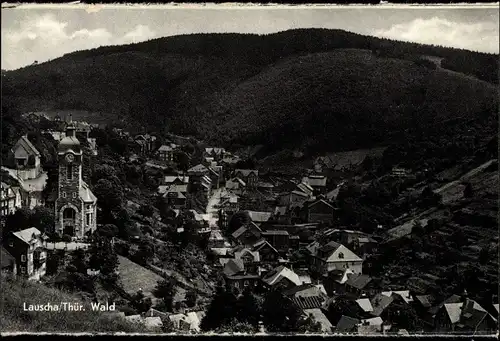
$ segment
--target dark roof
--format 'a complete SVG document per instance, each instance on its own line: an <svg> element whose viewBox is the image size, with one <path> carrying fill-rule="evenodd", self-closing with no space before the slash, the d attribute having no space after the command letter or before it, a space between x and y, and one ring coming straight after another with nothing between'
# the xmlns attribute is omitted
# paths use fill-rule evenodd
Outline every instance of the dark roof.
<svg viewBox="0 0 500 341"><path fill-rule="evenodd" d="M0 247L0 251L1 259L0 257L1 263L2 270L4 268L7 268L15 264L15 258L2 246Z"/></svg>
<svg viewBox="0 0 500 341"><path fill-rule="evenodd" d="M357 331L357 326L360 322L360 320L348 316L342 315L342 316L338 323L337 324L335 331L340 332L352 332Z"/></svg>
<svg viewBox="0 0 500 341"><path fill-rule="evenodd" d="M472 329L475 330L488 314L478 303L473 300L467 299L463 305L462 312L458 326L460 328ZM463 325L464 327L460 326Z"/></svg>
<svg viewBox="0 0 500 341"><path fill-rule="evenodd" d="M371 299L371 303L374 310L370 313L374 316L380 316L385 309L392 303L394 299L393 296L386 296L380 293Z"/></svg>
<svg viewBox="0 0 500 341"><path fill-rule="evenodd" d="M416 295L415 298L422 306L426 308L430 308L432 305L432 296L428 295Z"/></svg>
<svg viewBox="0 0 500 341"><path fill-rule="evenodd" d="M353 275L348 275L348 280L346 281L346 285L353 287L357 289L363 289L372 279L368 275L360 274L351 274Z"/></svg>
<svg viewBox="0 0 500 341"><path fill-rule="evenodd" d="M307 297L300 296L292 298L292 301L301 309L308 309L319 308L323 305L324 299L318 296L309 296Z"/></svg>
<svg viewBox="0 0 500 341"><path fill-rule="evenodd" d="M461 301L461 297L457 295L454 294L442 302L438 305L430 308L428 312L432 315L438 314L436 313L447 303L458 303Z"/></svg>
<svg viewBox="0 0 500 341"><path fill-rule="evenodd" d="M240 259L230 259L226 264L223 271L226 276L232 276L244 270L244 265L242 260Z"/></svg>
<svg viewBox="0 0 500 341"><path fill-rule="evenodd" d="M283 295L287 296L291 296L296 294L298 292L315 287L313 284L304 284L302 285L296 286L287 290L283 291Z"/></svg>

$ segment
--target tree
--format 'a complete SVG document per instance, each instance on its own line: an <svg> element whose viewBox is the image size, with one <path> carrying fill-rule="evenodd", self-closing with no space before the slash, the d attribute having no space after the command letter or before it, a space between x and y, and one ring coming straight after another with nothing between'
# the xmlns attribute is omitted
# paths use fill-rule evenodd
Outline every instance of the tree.
<svg viewBox="0 0 500 341"><path fill-rule="evenodd" d="M49 252L47 256L46 270L48 275L53 275L57 273L59 266L61 262L61 258L60 258L58 253L56 252Z"/></svg>
<svg viewBox="0 0 500 341"><path fill-rule="evenodd" d="M222 325L215 329L215 333L219 334L224 333L243 333L252 334L256 332L256 327L246 322L242 322L238 320L233 318L231 321L226 324Z"/></svg>
<svg viewBox="0 0 500 341"><path fill-rule="evenodd" d="M31 223L29 224L39 229L42 233L52 231L55 225L55 220L54 211L46 207L42 206L36 206L31 212L29 219Z"/></svg>
<svg viewBox="0 0 500 341"><path fill-rule="evenodd" d="M96 236L101 237L107 239L111 239L116 236L117 236L118 232L118 228L116 225L112 224L106 224L98 227L96 231Z"/></svg>
<svg viewBox="0 0 500 341"><path fill-rule="evenodd" d="M156 287L154 291L154 295L162 300L165 306L168 311L173 311L173 309L174 297L176 293L176 289L175 284L172 280L164 280L158 282Z"/></svg>
<svg viewBox="0 0 500 341"><path fill-rule="evenodd" d="M489 261L491 258L491 252L489 248L485 247L482 247L479 253L479 257L478 259L480 264L482 265L486 265Z"/></svg>
<svg viewBox="0 0 500 341"><path fill-rule="evenodd" d="M226 324L229 324L231 320L232 320L236 313L235 309L236 305L236 298L232 292L220 286L216 289L216 293L209 306L206 314L202 320L200 326L201 330L206 331L216 330L218 328Z"/></svg>
<svg viewBox="0 0 500 341"><path fill-rule="evenodd" d="M139 208L138 213L146 217L152 217L154 213L154 208L150 205L143 205Z"/></svg>
<svg viewBox="0 0 500 341"><path fill-rule="evenodd" d="M241 322L247 323L253 326L257 326L260 316L260 306L259 302L251 291L250 289L246 288L243 293L238 299L237 303L237 307L236 318Z"/></svg>
<svg viewBox="0 0 500 341"><path fill-rule="evenodd" d="M72 241L72 237L70 235L64 234L62 237L62 241L66 243L66 249L68 245L68 243Z"/></svg>
<svg viewBox="0 0 500 341"><path fill-rule="evenodd" d="M189 290L186 294L186 303L188 307L192 308L192 307L196 306L197 300L197 295L195 291L191 290Z"/></svg>
<svg viewBox="0 0 500 341"><path fill-rule="evenodd" d="M297 331L301 314L299 308L289 299L285 297L278 291L272 290L266 294L262 310L263 321L268 330L275 332L290 332Z"/></svg>
<svg viewBox="0 0 500 341"><path fill-rule="evenodd" d="M113 212L120 209L122 204L124 195L120 187L110 181L106 179L99 179L94 187L93 191L97 198L99 204L103 211Z"/></svg>
<svg viewBox="0 0 500 341"><path fill-rule="evenodd" d="M466 198L472 198L474 193L473 191L472 184L469 182L468 182L465 187L463 193L463 197Z"/></svg>
<svg viewBox="0 0 500 341"><path fill-rule="evenodd" d="M71 262L70 264L75 267L76 272L83 273L81 274L86 274L87 272L87 267L85 253L82 249L78 249L73 252Z"/></svg>
<svg viewBox="0 0 500 341"><path fill-rule="evenodd" d="M242 226L250 223L251 219L247 211L239 211L234 214L231 218L228 225L229 230L229 234L235 231Z"/></svg>

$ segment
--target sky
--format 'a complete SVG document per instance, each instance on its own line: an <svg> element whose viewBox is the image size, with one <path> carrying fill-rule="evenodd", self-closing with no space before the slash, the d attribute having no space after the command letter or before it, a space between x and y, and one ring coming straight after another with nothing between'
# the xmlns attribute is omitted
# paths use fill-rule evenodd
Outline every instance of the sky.
<svg viewBox="0 0 500 341"><path fill-rule="evenodd" d="M1 13L1 69L12 70L37 62L44 62L74 51L109 45L128 44L166 36L194 33L220 33L225 32L267 34L295 28L319 28L342 29L356 33L407 41L454 47L489 53L499 53L499 14L498 5L485 7L431 7L426 6L408 7L309 7L279 7L265 6L243 7L185 5L141 7L127 6L102 6L80 5L75 7L37 6L2 8Z"/></svg>

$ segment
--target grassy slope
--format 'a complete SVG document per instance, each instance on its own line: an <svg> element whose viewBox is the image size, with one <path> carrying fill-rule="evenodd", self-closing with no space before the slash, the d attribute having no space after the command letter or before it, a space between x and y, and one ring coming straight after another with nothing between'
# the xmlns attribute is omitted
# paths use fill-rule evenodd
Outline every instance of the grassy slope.
<svg viewBox="0 0 500 341"><path fill-rule="evenodd" d="M81 298L74 294L47 287L42 284L21 280L9 281L3 275L1 279L2 295L2 305L0 311L0 318L3 332L125 332L145 332L143 327L127 321L98 312L92 311L89 302L84 303L87 311L71 312L60 311L48 312L35 312L23 311L23 303L30 304L44 304L48 303L57 304L61 302L84 302Z"/></svg>

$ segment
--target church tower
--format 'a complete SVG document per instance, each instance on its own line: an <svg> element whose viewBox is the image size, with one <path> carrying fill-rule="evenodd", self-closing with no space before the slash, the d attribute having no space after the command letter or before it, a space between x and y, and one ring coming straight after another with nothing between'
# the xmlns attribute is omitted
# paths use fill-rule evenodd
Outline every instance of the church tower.
<svg viewBox="0 0 500 341"><path fill-rule="evenodd" d="M91 234L96 228L96 198L90 190L88 186L82 179L83 155L82 149L80 143L75 134L76 129L71 121L66 128L66 135L60 142L58 148L59 177L58 190L58 195L55 205L55 215L56 221L55 232L61 236L66 234L77 239L81 239Z"/></svg>

